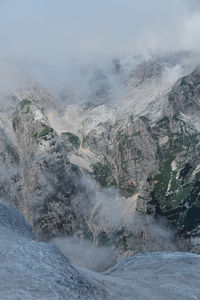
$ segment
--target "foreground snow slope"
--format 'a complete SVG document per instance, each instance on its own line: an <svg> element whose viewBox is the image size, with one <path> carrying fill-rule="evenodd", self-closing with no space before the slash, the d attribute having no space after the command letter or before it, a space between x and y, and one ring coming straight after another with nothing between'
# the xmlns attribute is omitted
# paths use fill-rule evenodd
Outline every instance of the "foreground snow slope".
<svg viewBox="0 0 200 300"><path fill-rule="evenodd" d="M5 300L20 300L24 299L28 300L43 299L41 300L72 299L103 299L103 293L98 287L87 280L86 276L82 276L59 251L56 247L49 243L40 243L34 240L31 232L31 228L17 210L9 208L0 204L0 299Z"/></svg>
<svg viewBox="0 0 200 300"><path fill-rule="evenodd" d="M83 269L73 267L69 262L59 251L56 247L49 243L40 243L34 240L30 227L19 212L16 210L0 204L0 299L16 300L42 299L95 299L140 299L144 300L163 299L200 299L200 293L199 279L200 273L200 256L188 253L148 253L136 256L122 262L103 273L98 273Z"/></svg>

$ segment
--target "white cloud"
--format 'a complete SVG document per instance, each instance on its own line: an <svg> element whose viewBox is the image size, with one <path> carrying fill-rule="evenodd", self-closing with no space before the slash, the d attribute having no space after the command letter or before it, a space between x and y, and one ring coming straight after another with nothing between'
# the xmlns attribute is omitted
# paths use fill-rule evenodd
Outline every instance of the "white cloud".
<svg viewBox="0 0 200 300"><path fill-rule="evenodd" d="M96 61L98 64L108 58L136 51L145 54L150 51L198 50L200 46L199 40L200 28L199 24L200 6L199 1L193 0L169 0L165 2L158 0L89 0L58 0L11 0L0 1L0 38L1 42L0 53L0 59L17 63L38 80L42 85L46 81L50 86L63 84L65 77L73 77L74 66Z"/></svg>
<svg viewBox="0 0 200 300"><path fill-rule="evenodd" d="M195 13L185 20L183 24L183 28L182 33L180 37L180 47L181 47L188 50L200 50L200 14L199 12L195 12Z"/></svg>

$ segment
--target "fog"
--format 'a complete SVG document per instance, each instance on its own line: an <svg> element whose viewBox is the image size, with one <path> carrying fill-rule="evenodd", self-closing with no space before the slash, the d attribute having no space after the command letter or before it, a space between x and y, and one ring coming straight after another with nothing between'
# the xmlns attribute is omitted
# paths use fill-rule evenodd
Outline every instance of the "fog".
<svg viewBox="0 0 200 300"><path fill-rule="evenodd" d="M56 65L70 59L84 59L84 55L91 55L97 54L103 56L106 54L117 54L126 50L131 50L137 47L143 48L152 47L162 48L166 45L160 45L161 41L168 45L167 48L174 48L182 46L181 40L186 33L191 36L192 31L195 35L199 29L195 27L199 19L200 7L198 1L186 0L170 0L165 3L158 0L145 0L139 1L124 0L96 1L88 0L84 1L60 0L59 2L54 0L45 0L41 1L37 0L16 0L12 1L1 1L0 36L4 41L1 50L1 55L22 60L30 59L33 63L38 60L43 63L47 62ZM170 37L167 41L165 37Z"/></svg>
<svg viewBox="0 0 200 300"><path fill-rule="evenodd" d="M93 98L99 87L105 90L104 99L118 97L124 91L119 88L119 83L117 75L118 67L118 59L123 60L123 69L136 64L141 61L138 54L147 60L155 54L185 51L199 52L200 48L200 6L199 1L191 0L170 0L166 2L158 0L111 0L107 1L79 0L0 0L0 38L1 42L0 55L0 102L6 104L7 100L1 96L12 92L16 89L34 85L45 87L55 96L59 91L59 105L62 101L62 92L64 92L64 102L68 98L71 103ZM94 208L89 225L93 235L93 241L78 241L71 239L55 240L63 252L76 264L94 269L98 269L106 261L110 261L113 254L113 248L98 248L95 242L95 235L102 231L111 232L119 230L123 226L132 226L136 232L148 232L155 247L165 242L170 250L174 247L171 243L174 233L166 227L163 221L158 224L149 219L138 216L135 211L128 208L135 208L135 199L124 200L116 196L116 191L110 190L103 190L94 199ZM175 64L171 68L165 67L165 79L172 83L182 75L181 67ZM77 248L82 254L74 252ZM137 63L133 60L137 57ZM111 89L113 95L109 95ZM86 253L90 254L88 259Z"/></svg>
<svg viewBox="0 0 200 300"><path fill-rule="evenodd" d="M88 221L88 229L90 233L90 238L86 239L81 232L77 232L74 236L69 237L58 237L51 240L72 263L78 266L101 272L106 270L118 262L121 258L129 257L136 253L158 251L176 251L178 249L175 238L175 231L167 225L167 221L163 218L155 220L153 217L143 215L138 213L136 208L137 204L137 195L130 198L120 197L117 190L109 188L99 189L97 185L90 177L82 183L87 187L89 193L92 206L91 214ZM123 247L124 243L129 244L126 251ZM131 240L126 237L131 234ZM80 200L84 201L84 198Z"/></svg>
<svg viewBox="0 0 200 300"><path fill-rule="evenodd" d="M38 83L47 87L63 88L66 82L76 80L77 69L81 66L100 65L107 65L108 61L116 57L138 53L146 55L152 52L161 52L187 50L199 50L200 46L199 38L200 24L200 6L198 1L192 0L170 0L166 2L155 0L144 0L140 1L132 0L121 0L97 1L87 0L83 1L63 0L58 1L52 0L20 0L4 1L0 0L0 37L1 41L0 60L5 62L9 65L20 68L26 78L30 77Z"/></svg>

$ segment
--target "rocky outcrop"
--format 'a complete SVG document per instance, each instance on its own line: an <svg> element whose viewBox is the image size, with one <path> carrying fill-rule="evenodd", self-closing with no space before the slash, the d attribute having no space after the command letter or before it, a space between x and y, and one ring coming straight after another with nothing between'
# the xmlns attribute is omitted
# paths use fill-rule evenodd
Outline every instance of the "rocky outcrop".
<svg viewBox="0 0 200 300"><path fill-rule="evenodd" d="M0 195L1 201L3 201L9 203L13 205L16 205L20 197L21 193L21 187L19 181L19 155L16 147L13 140L11 140L3 128L0 128L0 161L1 165L0 176Z"/></svg>
<svg viewBox="0 0 200 300"><path fill-rule="evenodd" d="M20 163L20 182L22 187L21 198L16 205L33 226L35 234L40 238L48 238L64 234L71 235L85 226L85 222L91 206L86 189L81 182L80 172L78 167L70 163L65 153L65 146L60 140L55 131L50 127L42 109L37 106L37 103L29 99L23 99L19 104L17 109L13 118L13 127L16 138L16 145ZM84 196L84 202L81 200Z"/></svg>
<svg viewBox="0 0 200 300"><path fill-rule="evenodd" d="M153 111L147 106L146 111L138 115L135 114L133 109L127 114L122 116L115 122L99 122L97 126L91 130L84 131L84 123L82 128L83 140L82 146L96 154L97 162L93 163L91 175L98 181L100 186L105 187L113 186L120 190L121 195L128 197L137 197L137 210L143 214L150 214L156 217L161 216L165 216L173 226L175 226L179 234L184 237L199 236L199 228L200 224L199 213L199 157L200 133L199 120L200 98L199 91L200 73L198 67L191 74L180 79L176 83L168 92L161 95L155 100L160 104L154 107L154 100L151 105L154 109L154 116L152 115ZM146 71L141 70L143 75L147 74L147 82L163 69L150 66L149 73L152 67L154 71L151 77L147 71L148 65L141 65ZM143 85L146 80L142 80ZM135 71L134 76L138 73Z"/></svg>

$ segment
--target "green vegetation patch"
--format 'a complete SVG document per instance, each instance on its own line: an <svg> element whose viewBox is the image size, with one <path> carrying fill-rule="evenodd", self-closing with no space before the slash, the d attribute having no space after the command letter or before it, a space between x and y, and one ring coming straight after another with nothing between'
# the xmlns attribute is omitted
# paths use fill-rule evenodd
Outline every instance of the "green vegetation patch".
<svg viewBox="0 0 200 300"><path fill-rule="evenodd" d="M62 134L63 136L67 136L69 140L70 143L77 149L81 148L80 147L80 141L79 137L75 135L70 132L63 132Z"/></svg>
<svg viewBox="0 0 200 300"><path fill-rule="evenodd" d="M35 133L34 135L39 138L43 138L44 137L53 131L53 129L45 125L43 130L39 133Z"/></svg>
<svg viewBox="0 0 200 300"><path fill-rule="evenodd" d="M19 157L18 153L16 151L12 146L8 145L6 147L6 151L8 152L15 162L15 163L19 163L20 158Z"/></svg>
<svg viewBox="0 0 200 300"><path fill-rule="evenodd" d="M104 159L104 163L100 162L96 162L98 163L92 165L93 171L91 174L100 185L100 186L105 187L112 186L116 186L116 181L114 177L113 176L113 167L105 157Z"/></svg>
<svg viewBox="0 0 200 300"><path fill-rule="evenodd" d="M171 166L171 160L167 160L164 164L160 174L157 174L154 178L154 194L156 199L160 204L161 208L168 210L176 208L184 204L184 202L190 194L193 188L194 182L189 183L186 185L182 185L180 180L178 179L177 178L177 171L172 171Z"/></svg>
<svg viewBox="0 0 200 300"><path fill-rule="evenodd" d="M145 123L148 123L150 121L148 117L144 116L140 116L139 118Z"/></svg>
<svg viewBox="0 0 200 300"><path fill-rule="evenodd" d="M27 99L24 99L19 103L20 109L21 110L25 113L28 113L30 110L30 106L32 102L31 101Z"/></svg>
<svg viewBox="0 0 200 300"><path fill-rule="evenodd" d="M164 164L161 170L161 173L156 175L154 178L154 200L158 203L161 210L164 214L168 217L169 221L178 226L181 233L184 234L188 231L195 230L196 226L200 225L200 180L200 172L196 174L195 179L191 180L184 180L192 171L189 164L186 164L182 170L178 173L172 170L171 165L171 160L167 160Z"/></svg>
<svg viewBox="0 0 200 300"><path fill-rule="evenodd" d="M100 162L95 163L97 164L92 165L93 171L93 176L94 176L96 181L99 182L100 185L104 187L108 185L109 178L112 176L112 171L109 165L106 165Z"/></svg>
<svg viewBox="0 0 200 300"><path fill-rule="evenodd" d="M181 186L179 182L176 177L177 173L177 171L173 171L171 167L171 165L172 159L168 159L164 164L161 170L161 173L156 175L153 180L154 180L154 193L155 199L159 202L161 207L173 207L174 205L174 201L175 197L174 196L180 188ZM176 205L178 201L179 202L177 198L176 200Z"/></svg>
<svg viewBox="0 0 200 300"><path fill-rule="evenodd" d="M172 160L170 159L169 158L164 164L160 174L158 174L154 177L155 187L155 191L158 197L160 198L164 194L167 192L168 185L171 177L171 171L172 173L171 164Z"/></svg>

